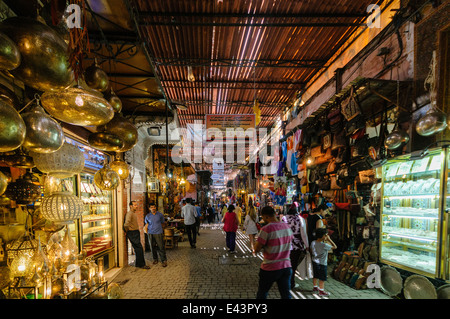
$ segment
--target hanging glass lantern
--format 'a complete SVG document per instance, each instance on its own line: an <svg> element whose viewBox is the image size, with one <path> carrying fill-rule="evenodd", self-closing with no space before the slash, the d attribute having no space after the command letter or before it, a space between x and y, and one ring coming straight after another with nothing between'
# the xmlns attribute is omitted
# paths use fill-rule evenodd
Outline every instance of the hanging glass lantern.
<svg viewBox="0 0 450 319"><path fill-rule="evenodd" d="M38 247L32 259L32 263L35 268L36 272L41 273L48 273L49 271L49 261L43 249L41 243L40 238L39 236L38 243Z"/></svg>
<svg viewBox="0 0 450 319"><path fill-rule="evenodd" d="M108 164L105 164L104 167L97 171L94 176L94 184L102 190L112 190L118 187L120 180L118 173L111 169Z"/></svg>
<svg viewBox="0 0 450 319"><path fill-rule="evenodd" d="M31 239L28 235L20 239L13 242L7 247L8 255L8 264L10 265L11 275L13 277L22 277L26 278L32 276L34 268L32 264L32 259L38 246L38 241L35 239Z"/></svg>
<svg viewBox="0 0 450 319"><path fill-rule="evenodd" d="M66 142L61 148L55 152L51 153L40 153L30 152L38 169L42 172L60 178L67 178L79 173L83 170L85 159L82 151L76 146Z"/></svg>
<svg viewBox="0 0 450 319"><path fill-rule="evenodd" d="M73 240L68 227L66 227L65 235L61 243L62 249L62 261L66 263L68 263L72 262L76 260L78 251L78 247L77 246Z"/></svg>
<svg viewBox="0 0 450 319"><path fill-rule="evenodd" d="M128 164L123 161L119 159L117 159L110 163L110 168L116 172L121 180L127 179L130 173L129 169Z"/></svg>
<svg viewBox="0 0 450 319"><path fill-rule="evenodd" d="M80 218L83 212L83 203L81 199L77 196L73 195L69 192L56 192L43 198L41 205L41 215L48 220L56 223L65 224L73 223L73 221Z"/></svg>
<svg viewBox="0 0 450 319"><path fill-rule="evenodd" d="M5 195L12 200L16 201L17 204L21 204L25 205L34 203L39 197L41 193L41 187L39 184L39 180L32 175L34 174L28 172L14 182L9 183L5 192Z"/></svg>

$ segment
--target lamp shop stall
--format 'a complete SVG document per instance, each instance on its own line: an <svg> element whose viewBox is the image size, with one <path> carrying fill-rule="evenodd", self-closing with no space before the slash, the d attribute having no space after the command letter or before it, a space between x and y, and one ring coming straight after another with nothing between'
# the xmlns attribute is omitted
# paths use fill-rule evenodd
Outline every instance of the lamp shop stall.
<svg viewBox="0 0 450 319"><path fill-rule="evenodd" d="M137 130L133 123L121 113L122 102L113 92L108 76L96 62L83 69L81 62L87 43L81 29L73 28L64 33L46 24L43 19L16 16L7 18L0 23L1 50L0 55L0 68L2 72L0 90L0 197L0 295L4 298L120 298L122 289L116 284L107 284L104 272L117 265L117 190L129 176L129 165L123 161L123 153L132 149L137 142ZM90 131L81 129L84 127L96 128Z"/></svg>

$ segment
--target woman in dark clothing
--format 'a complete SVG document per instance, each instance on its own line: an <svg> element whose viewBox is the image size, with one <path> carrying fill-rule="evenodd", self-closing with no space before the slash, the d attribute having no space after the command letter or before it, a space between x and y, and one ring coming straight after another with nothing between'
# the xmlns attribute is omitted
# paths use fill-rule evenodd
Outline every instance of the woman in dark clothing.
<svg viewBox="0 0 450 319"><path fill-rule="evenodd" d="M321 204L321 205L314 209L313 210L312 214L309 215L307 219L307 226L308 240L310 244L313 240L315 240L315 230L318 228L325 228L325 226L322 220L324 217L328 212L328 206L324 204Z"/></svg>

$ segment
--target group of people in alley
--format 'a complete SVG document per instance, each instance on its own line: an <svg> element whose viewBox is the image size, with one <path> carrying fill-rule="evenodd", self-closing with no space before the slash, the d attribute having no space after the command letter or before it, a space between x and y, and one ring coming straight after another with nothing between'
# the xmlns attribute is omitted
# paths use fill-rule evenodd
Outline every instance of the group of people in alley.
<svg viewBox="0 0 450 319"><path fill-rule="evenodd" d="M200 231L201 216L206 217L205 222L211 223L218 222L222 223L225 234L225 244L230 254L236 254L236 234L239 228L248 235L250 248L255 257L261 252L263 257L259 272L258 290L256 294L256 299L266 299L271 288L276 282L282 299L291 299L291 289L296 289L299 285L295 283L295 272L304 259L313 272L313 292L321 296L329 296L324 286L327 279L327 264L328 254L331 250L336 249L336 245L330 238L323 220L329 209L325 204L320 205L309 213L306 219L299 214L296 203L292 204L286 215L278 215L272 206L265 206L259 210L250 203L246 208L244 213L240 206L232 203L214 208L210 205L204 211L188 197L182 202L181 217L184 222L184 227L191 249L195 249ZM164 229L166 225L166 220L163 214L157 211L155 203L150 203L149 211L144 220L144 231L148 239L154 264L161 262L163 267L167 267L167 259L164 240ZM144 250L140 238L140 231L136 215L136 202L132 201L128 212L125 217L124 230L135 252L136 259L135 266L145 269L151 268L146 263L144 257Z"/></svg>

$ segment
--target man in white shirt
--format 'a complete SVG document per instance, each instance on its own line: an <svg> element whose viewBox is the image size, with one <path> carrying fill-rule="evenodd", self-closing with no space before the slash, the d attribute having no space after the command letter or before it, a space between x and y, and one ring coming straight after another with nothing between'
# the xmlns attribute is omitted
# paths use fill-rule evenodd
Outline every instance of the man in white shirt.
<svg viewBox="0 0 450 319"><path fill-rule="evenodd" d="M197 232L196 221L195 216L196 218L197 214L195 207L191 205L191 198L187 198L186 200L186 204L182 209L181 215L184 220L185 227L191 247L192 248L196 248L196 240Z"/></svg>

